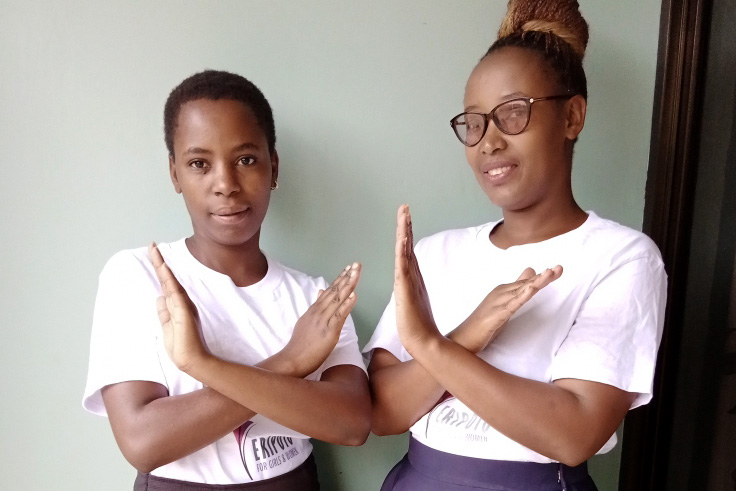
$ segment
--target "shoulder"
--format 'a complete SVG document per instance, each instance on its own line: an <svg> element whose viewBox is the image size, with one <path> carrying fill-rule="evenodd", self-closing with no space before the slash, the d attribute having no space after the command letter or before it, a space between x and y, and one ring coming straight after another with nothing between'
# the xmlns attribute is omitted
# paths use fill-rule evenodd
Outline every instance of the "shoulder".
<svg viewBox="0 0 736 491"><path fill-rule="evenodd" d="M582 245L585 252L590 254L600 261L605 258L613 264L620 264L636 260L645 260L657 264L662 265L661 253L655 243L644 233L611 220L600 217L590 211L590 223L586 223L582 237Z"/></svg>
<svg viewBox="0 0 736 491"><path fill-rule="evenodd" d="M100 281L111 280L129 282L134 285L138 282L144 282L158 286L158 281L152 264L149 257L148 247L137 248L121 250L108 259L100 274ZM184 240L178 242L158 244L159 250L167 263L174 273L183 268L183 258L180 250Z"/></svg>
<svg viewBox="0 0 736 491"><path fill-rule="evenodd" d="M422 255L443 254L447 252L472 246L477 243L479 238L490 231L498 222L492 222L472 227L446 230L428 236L423 238L416 244L415 249L418 255Z"/></svg>
<svg viewBox="0 0 736 491"><path fill-rule="evenodd" d="M327 284L326 280L320 276L314 277L306 273L285 265L279 261L267 255L269 266L278 278L280 285L291 289L296 288L300 289L306 292L311 292L326 288Z"/></svg>
<svg viewBox="0 0 736 491"><path fill-rule="evenodd" d="M152 266L148 257L148 252L146 247L139 247L141 248L123 250L116 253L107 261L101 272L101 277L118 276L128 276L148 270L152 270Z"/></svg>

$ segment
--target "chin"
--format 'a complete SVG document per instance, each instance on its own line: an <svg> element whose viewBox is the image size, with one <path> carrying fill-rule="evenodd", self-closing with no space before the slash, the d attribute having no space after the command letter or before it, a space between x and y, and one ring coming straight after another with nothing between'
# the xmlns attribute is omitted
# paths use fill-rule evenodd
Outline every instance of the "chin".
<svg viewBox="0 0 736 491"><path fill-rule="evenodd" d="M248 231L246 232L242 231L238 233L231 233L213 232L208 234L208 239L213 242L222 246L235 247L244 246L255 241L256 245L259 240L259 230L254 231Z"/></svg>
<svg viewBox="0 0 736 491"><path fill-rule="evenodd" d="M488 197L492 204L499 208L504 212L514 212L521 211L530 207L526 204L506 197L500 197L497 195L491 195L490 193L486 193Z"/></svg>

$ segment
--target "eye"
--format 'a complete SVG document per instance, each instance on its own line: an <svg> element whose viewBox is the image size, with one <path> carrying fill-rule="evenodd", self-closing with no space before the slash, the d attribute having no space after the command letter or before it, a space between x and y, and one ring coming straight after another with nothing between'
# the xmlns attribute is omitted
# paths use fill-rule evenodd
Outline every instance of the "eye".
<svg viewBox="0 0 736 491"><path fill-rule="evenodd" d="M246 166L248 166L252 165L256 163L256 159L254 157L248 156L243 156L238 159L238 164Z"/></svg>
<svg viewBox="0 0 736 491"><path fill-rule="evenodd" d="M527 109L527 105L523 103L519 102L509 103L505 108L505 112L504 116L508 118L518 118L526 116Z"/></svg>
<svg viewBox="0 0 736 491"><path fill-rule="evenodd" d="M194 160L188 163L189 166L195 169L202 170L206 168L207 166L206 162L202 160Z"/></svg>
<svg viewBox="0 0 736 491"><path fill-rule="evenodd" d="M475 114L467 114L465 119L466 131L469 133L473 133L482 131L484 124L484 119L482 116Z"/></svg>

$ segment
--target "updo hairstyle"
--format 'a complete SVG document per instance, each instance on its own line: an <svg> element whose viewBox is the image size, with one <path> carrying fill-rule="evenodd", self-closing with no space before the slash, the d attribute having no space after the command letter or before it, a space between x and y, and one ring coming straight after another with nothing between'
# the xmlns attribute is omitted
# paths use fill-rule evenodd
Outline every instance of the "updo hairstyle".
<svg viewBox="0 0 736 491"><path fill-rule="evenodd" d="M588 25L580 13L578 2L574 0L509 0L508 10L499 30L497 41L489 48L484 57L499 49L506 47L517 47L531 50L539 54L556 77L561 94L579 94L587 100L587 82L583 66L583 59L588 41Z"/></svg>

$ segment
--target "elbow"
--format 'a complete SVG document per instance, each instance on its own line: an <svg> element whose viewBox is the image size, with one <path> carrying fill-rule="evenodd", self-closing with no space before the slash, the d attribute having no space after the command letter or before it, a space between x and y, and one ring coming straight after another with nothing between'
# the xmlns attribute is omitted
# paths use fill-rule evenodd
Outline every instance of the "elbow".
<svg viewBox="0 0 736 491"><path fill-rule="evenodd" d="M341 444L347 446L361 446L366 442L371 430L371 414L369 410L366 414L362 415L359 419L352 424L350 430L345 432Z"/></svg>
<svg viewBox="0 0 736 491"><path fill-rule="evenodd" d="M131 465L138 471L143 474L147 474L151 472L159 466L154 465L143 462L136 462L130 459L126 458Z"/></svg>
<svg viewBox="0 0 736 491"><path fill-rule="evenodd" d="M133 446L126 446L125 448L121 445L120 447L123 455L128 462L137 470L142 473L149 473L164 464L163 463L159 464L150 454L143 449L131 448Z"/></svg>
<svg viewBox="0 0 736 491"><path fill-rule="evenodd" d="M338 425L341 429L339 434L335 435L331 442L341 445L348 446L361 446L366 442L371 430L371 414L370 405L366 408L352 413L352 417L347 419L343 425Z"/></svg>
<svg viewBox="0 0 736 491"><path fill-rule="evenodd" d="M170 462L161 458L161 453L156 451L152 442L146 441L144 438L139 440L134 440L122 441L118 440L118 445L124 457L134 468L142 473L148 473Z"/></svg>
<svg viewBox="0 0 736 491"><path fill-rule="evenodd" d="M371 431L378 436L386 436L402 434L408 430L411 424L407 425L398 424L394 419L382 414L378 411L374 411L374 416L371 425Z"/></svg>
<svg viewBox="0 0 736 491"><path fill-rule="evenodd" d="M558 458L559 462L570 467L575 467L587 461L593 454L588 456L581 453L577 455L572 454L564 456L559 459Z"/></svg>
<svg viewBox="0 0 736 491"><path fill-rule="evenodd" d="M402 413L399 408L392 404L383 404L374 398L372 408L372 412L371 431L378 436L386 436L397 435L405 433L423 414L411 416L408 416Z"/></svg>
<svg viewBox="0 0 736 491"><path fill-rule="evenodd" d="M564 447L559 449L558 453L559 454L551 458L553 458L561 463L571 467L577 466L585 462L597 453L597 451L604 445L591 441L570 441Z"/></svg>
<svg viewBox="0 0 736 491"><path fill-rule="evenodd" d="M370 432L369 428L368 431L358 432L354 432L346 436L341 443L342 445L347 446L361 446L366 442Z"/></svg>
<svg viewBox="0 0 736 491"><path fill-rule="evenodd" d="M397 430L379 422L374 422L371 427L371 431L377 436L388 436L403 433L403 431Z"/></svg>

